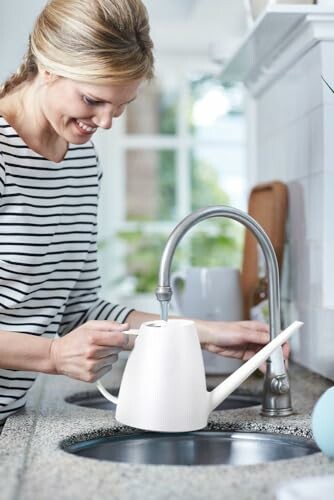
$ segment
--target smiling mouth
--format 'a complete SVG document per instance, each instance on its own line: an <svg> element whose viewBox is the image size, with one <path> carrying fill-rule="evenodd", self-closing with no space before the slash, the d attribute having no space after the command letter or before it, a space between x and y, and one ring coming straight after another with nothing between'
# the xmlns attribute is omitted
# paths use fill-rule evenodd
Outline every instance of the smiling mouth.
<svg viewBox="0 0 334 500"><path fill-rule="evenodd" d="M79 120L75 120L75 123L81 132L89 135L93 133L97 130L97 127L92 127L86 124Z"/></svg>

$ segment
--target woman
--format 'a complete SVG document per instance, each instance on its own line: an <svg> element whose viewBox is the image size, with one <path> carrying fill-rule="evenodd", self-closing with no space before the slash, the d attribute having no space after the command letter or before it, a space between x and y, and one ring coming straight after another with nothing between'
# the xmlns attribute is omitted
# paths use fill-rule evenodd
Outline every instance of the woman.
<svg viewBox="0 0 334 500"><path fill-rule="evenodd" d="M154 316L101 300L98 296L99 280L96 259L96 218L99 184L102 176L91 138L98 128L111 129L113 119L121 115L127 104L136 98L141 84L153 76L153 55L146 10L140 0L51 0L36 21L25 60L16 73L0 89L0 181L1 195L0 218L0 394L0 421L24 406L27 392L39 372L64 375L86 381L95 381L109 371L120 349L130 348L125 330L136 327ZM202 347L214 352L247 360L268 339L267 326L254 322L225 323L197 321Z"/></svg>

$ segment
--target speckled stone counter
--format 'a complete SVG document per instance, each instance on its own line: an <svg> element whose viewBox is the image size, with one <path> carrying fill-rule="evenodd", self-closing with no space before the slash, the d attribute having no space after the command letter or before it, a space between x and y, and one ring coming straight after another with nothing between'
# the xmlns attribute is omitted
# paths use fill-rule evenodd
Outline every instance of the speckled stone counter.
<svg viewBox="0 0 334 500"><path fill-rule="evenodd" d="M59 447L62 440L78 440L83 436L91 437L99 435L133 431L116 423L113 412L81 407L65 402L65 398L78 393L95 390L95 386L56 376L40 376L31 392L26 409L7 420L0 437L0 458L1 500L130 500L205 499L272 500L279 486L294 478L319 475L334 474L334 462L321 453L299 458L256 465L240 466L183 466L133 465L100 461L68 454ZM298 366L293 366L290 372L294 411L294 416L274 419L260 416L258 407L211 413L208 430L239 430L275 432L310 437L310 417L314 403L325 389L331 386L330 382ZM243 386L244 391L257 392L262 388L262 380L253 376ZM113 373L115 386L119 374Z"/></svg>

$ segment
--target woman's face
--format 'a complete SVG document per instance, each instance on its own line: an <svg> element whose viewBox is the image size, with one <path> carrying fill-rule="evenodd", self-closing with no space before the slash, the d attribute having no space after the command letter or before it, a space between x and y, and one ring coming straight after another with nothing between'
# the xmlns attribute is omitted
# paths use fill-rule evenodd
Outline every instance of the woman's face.
<svg viewBox="0 0 334 500"><path fill-rule="evenodd" d="M98 128L108 129L112 128L112 120L122 114L127 104L135 99L142 80L137 80L121 85L110 83L97 84L83 83L66 78L50 76L44 87L45 91L42 100L42 111L49 127L61 137L71 144L83 144L89 140Z"/></svg>

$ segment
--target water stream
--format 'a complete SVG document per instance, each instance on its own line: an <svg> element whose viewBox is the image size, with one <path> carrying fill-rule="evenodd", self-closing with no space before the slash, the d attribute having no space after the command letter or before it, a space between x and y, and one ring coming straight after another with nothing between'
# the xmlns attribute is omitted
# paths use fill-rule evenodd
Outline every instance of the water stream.
<svg viewBox="0 0 334 500"><path fill-rule="evenodd" d="M161 311L160 316L161 320L168 321L168 312L169 302L167 301L161 301L160 304Z"/></svg>

